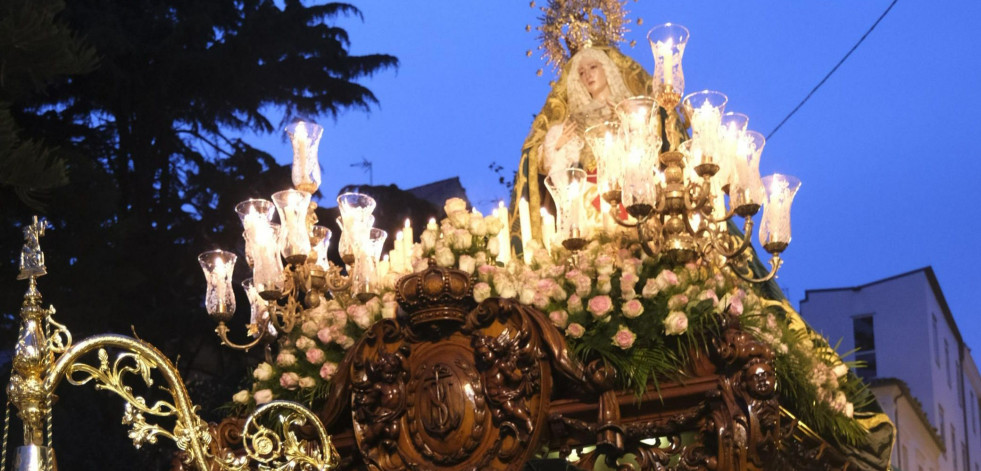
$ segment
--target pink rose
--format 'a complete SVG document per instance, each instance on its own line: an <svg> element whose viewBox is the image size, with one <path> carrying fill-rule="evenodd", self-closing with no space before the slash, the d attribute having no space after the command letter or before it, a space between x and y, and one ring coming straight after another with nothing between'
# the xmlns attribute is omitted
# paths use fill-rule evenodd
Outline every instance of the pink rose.
<svg viewBox="0 0 981 471"><path fill-rule="evenodd" d="M667 306L671 310L677 310L683 308L688 302L688 297L683 294L678 294L669 298Z"/></svg>
<svg viewBox="0 0 981 471"><path fill-rule="evenodd" d="M635 318L643 313L643 306L639 299L632 299L623 304L622 310L625 317L630 318Z"/></svg>
<svg viewBox="0 0 981 471"><path fill-rule="evenodd" d="M609 314L612 309L612 301L610 297L606 295L599 295L601 296L596 296L590 299L588 303L588 309L596 318L602 318Z"/></svg>
<svg viewBox="0 0 981 471"><path fill-rule="evenodd" d="M743 303L743 298L745 293L740 289L730 297L729 301L728 312L736 316L740 316L743 312L744 308Z"/></svg>
<svg viewBox="0 0 981 471"><path fill-rule="evenodd" d="M582 301L579 295L573 294L568 297L567 304L567 308L570 313L575 314L581 312L583 308L582 305Z"/></svg>
<svg viewBox="0 0 981 471"><path fill-rule="evenodd" d="M671 311L664 321L666 335L679 335L685 332L688 326L688 320L685 314L680 311Z"/></svg>
<svg viewBox="0 0 981 471"><path fill-rule="evenodd" d="M298 374L292 372L288 372L283 374L280 378L280 384L283 388L290 389L294 389L298 386L299 378Z"/></svg>
<svg viewBox="0 0 981 471"><path fill-rule="evenodd" d="M321 343L325 344L329 344L333 339L332 330L330 327L321 329L317 332L317 336Z"/></svg>
<svg viewBox="0 0 981 471"><path fill-rule="evenodd" d="M564 310L560 310L549 312L549 318L554 325L559 328L564 328L568 322L568 315Z"/></svg>
<svg viewBox="0 0 981 471"><path fill-rule="evenodd" d="M612 274L614 270L614 260L612 256L606 255L600 255L595 258L595 263L597 274L602 275L606 275L608 276Z"/></svg>
<svg viewBox="0 0 981 471"><path fill-rule="evenodd" d="M338 369L338 364L331 362L324 363L319 372L320 376L325 380L329 380L337 373Z"/></svg>
<svg viewBox="0 0 981 471"><path fill-rule="evenodd" d="M257 405L261 405L267 403L271 401L273 397L272 391L269 389L262 389L255 392L253 396L255 400Z"/></svg>
<svg viewBox="0 0 981 471"><path fill-rule="evenodd" d="M662 290L670 286L675 286L679 284L679 280L677 274L670 270L667 269L660 272L657 277L658 285Z"/></svg>
<svg viewBox="0 0 981 471"><path fill-rule="evenodd" d="M646 282L642 290L642 296L649 299L655 297L659 293L660 289L656 278L649 278Z"/></svg>
<svg viewBox="0 0 981 471"><path fill-rule="evenodd" d="M312 348L306 351L306 357L307 361L315 365L322 364L325 358L323 350L316 348Z"/></svg>
<svg viewBox="0 0 981 471"><path fill-rule="evenodd" d="M585 331L584 327L577 323L572 323L567 326L566 331L566 335L573 338L580 338L584 335Z"/></svg>
<svg viewBox="0 0 981 471"><path fill-rule="evenodd" d="M625 326L621 326L614 336L612 338L613 344L618 347L625 350L631 348L637 336Z"/></svg>
<svg viewBox="0 0 981 471"><path fill-rule="evenodd" d="M699 301L706 300L712 300L712 306L716 306L719 302L718 297L714 290L709 289L699 294L698 299Z"/></svg>

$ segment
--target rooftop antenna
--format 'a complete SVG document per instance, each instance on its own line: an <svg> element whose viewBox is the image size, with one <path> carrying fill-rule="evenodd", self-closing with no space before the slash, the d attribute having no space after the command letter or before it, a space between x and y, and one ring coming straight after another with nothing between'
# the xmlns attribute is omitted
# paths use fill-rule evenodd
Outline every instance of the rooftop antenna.
<svg viewBox="0 0 981 471"><path fill-rule="evenodd" d="M366 158L362 157L362 162L356 163L351 164L350 167L360 167L366 169L369 174L369 185L373 186L373 163L367 160Z"/></svg>

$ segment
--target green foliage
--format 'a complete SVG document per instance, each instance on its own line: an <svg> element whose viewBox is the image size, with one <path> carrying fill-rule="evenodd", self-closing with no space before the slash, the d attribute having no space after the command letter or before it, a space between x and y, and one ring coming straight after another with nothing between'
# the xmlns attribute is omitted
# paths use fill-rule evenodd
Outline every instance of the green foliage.
<svg viewBox="0 0 981 471"><path fill-rule="evenodd" d="M347 109L367 109L377 101L359 80L398 64L394 57L382 54L349 55L350 40L343 29L331 24L341 17L360 17L355 6L334 3L305 6L297 1L72 0L58 13L59 3L49 0L0 0L0 48L19 47L8 33L19 29L35 32L37 50L22 56L0 49L3 94L0 97L0 190L12 195L26 179L27 190L49 186L47 215L54 227L42 241L50 274L38 281L46 302L58 307L58 319L78 338L107 331L130 334L133 332L178 359L177 366L198 387L191 393L197 398L204 392L221 401L199 400L204 412L227 400L239 387L247 362L257 361L220 348L203 309L204 279L196 260L196 253L220 247L242 253L240 224L233 209L236 202L252 197L268 198L274 192L290 186L289 168L277 165L271 156L232 136L246 130L270 132L280 127L269 116L335 116ZM32 207L0 203L0 277L9 281L16 276L16 256L22 244L20 225L31 218ZM0 320L10 329L26 286L5 282L0 290ZM138 468L144 465L122 433L107 434L113 455ZM102 437L83 417L56 418L55 427L85 436ZM59 458L73 464L73 458L90 452L86 443L62 443ZM53 46L55 38L82 38L87 46L65 46L71 54L59 53ZM64 65L66 57L98 57L87 69ZM32 16L55 19L52 28L18 20ZM240 307L232 332L240 332L248 310ZM236 279L247 279L245 263L238 263ZM52 187L63 180L59 175L68 174L68 185ZM5 331L8 346L16 330ZM57 421L66 419L76 425L59 426ZM27 65L13 67L14 58ZM243 294L238 306L248 306Z"/></svg>
<svg viewBox="0 0 981 471"><path fill-rule="evenodd" d="M13 113L21 103L33 94L43 93L48 85L67 76L87 73L96 63L94 50L80 41L56 16L66 7L61 0L6 0L0 3L0 191L12 192L33 209L44 209L41 199L52 189L66 184L65 154L68 150L45 143L42 139L26 138Z"/></svg>

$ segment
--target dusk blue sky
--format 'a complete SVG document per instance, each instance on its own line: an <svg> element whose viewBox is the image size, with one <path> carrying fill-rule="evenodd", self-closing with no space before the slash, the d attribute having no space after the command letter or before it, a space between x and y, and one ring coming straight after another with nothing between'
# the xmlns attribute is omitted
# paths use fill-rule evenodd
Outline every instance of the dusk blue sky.
<svg viewBox="0 0 981 471"><path fill-rule="evenodd" d="M932 264L963 336L981 359L981 310L978 305L981 271L981 196L977 114L981 106L981 1L901 1L819 91L768 141L760 163L763 175L778 172L799 176L803 183L792 212L793 236L778 280L795 307L808 289L856 286ZM335 195L344 184L369 182L367 172L349 166L366 158L374 164L374 184L392 184L407 188L458 175L476 208L485 212L508 194L487 166L496 161L512 173L533 117L542 106L554 74L538 57L536 32L525 32L525 24L537 25L539 10L525 1L445 2L357 0L365 19L343 18L336 21L350 33L352 54L383 52L398 56L401 66L364 81L381 103L370 112L350 111L319 121L326 127L321 148L325 195ZM766 135L798 104L880 16L891 1L749 1L729 2L640 0L626 5L632 19L643 18L643 25L631 24L627 39L638 43L620 48L650 70L654 65L644 36L651 26L666 22L682 23L692 32L684 58L687 91L716 89L729 95L727 110L748 114L751 128ZM289 147L278 135L246 138L286 163L290 157Z"/></svg>

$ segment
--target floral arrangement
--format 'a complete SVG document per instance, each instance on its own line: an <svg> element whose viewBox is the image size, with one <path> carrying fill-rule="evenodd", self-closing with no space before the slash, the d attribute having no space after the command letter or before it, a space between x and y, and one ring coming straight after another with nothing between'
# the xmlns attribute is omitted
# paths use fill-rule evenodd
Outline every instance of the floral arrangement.
<svg viewBox="0 0 981 471"><path fill-rule="evenodd" d="M851 444L862 442L865 431L852 414L873 401L870 393L822 337L811 331L785 301L764 298L761 289L696 262L680 265L644 254L631 231L601 233L576 255L556 246L549 250L531 241L531 264L515 257L507 263L498 262L500 243L495 235L506 228L502 219L467 210L465 201L451 198L444 207L447 216L438 226L433 224L420 234L420 242L413 246L413 270L424 270L430 257L440 266L457 268L474 276L474 298L479 302L491 297L515 298L546 313L553 324L564 333L571 349L582 359L600 358L617 369L622 387L642 391L653 381L680 379L692 353L706 351L706 334L718 327L723 314L739 317L742 327L774 350L782 401L820 434ZM253 388L239 392L232 398L239 407L248 408L279 398L298 400L313 405L325 398L329 384L346 352L372 323L383 318L395 318L398 309L393 288L399 274L388 274L381 295L366 302L329 300L305 312L302 324L280 337L280 350L273 361L260 363L253 373Z"/></svg>

